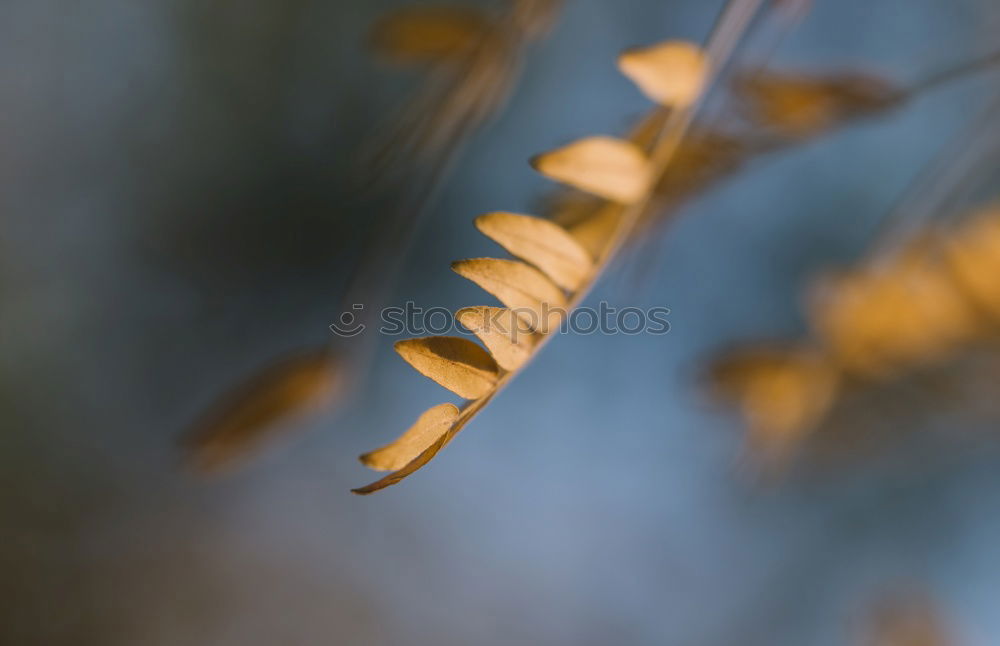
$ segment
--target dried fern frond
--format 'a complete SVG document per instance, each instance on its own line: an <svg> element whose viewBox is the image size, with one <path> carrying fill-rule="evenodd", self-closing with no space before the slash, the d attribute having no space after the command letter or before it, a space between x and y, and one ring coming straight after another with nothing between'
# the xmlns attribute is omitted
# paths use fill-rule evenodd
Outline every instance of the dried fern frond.
<svg viewBox="0 0 1000 646"><path fill-rule="evenodd" d="M630 223L625 217L616 219L611 234L604 237L600 251L576 238L573 233L550 221L527 215L501 212L484 215L475 221L478 229L520 260L480 258L454 262L453 270L476 283L499 300L504 307L483 306L461 309L457 317L485 343L490 352L467 340L442 337L397 342L397 351L417 370L468 401L448 427L406 465L382 479L353 491L364 495L395 484L427 463L517 374L555 333L568 313L581 301L626 234L625 223L632 224L652 192L652 179L657 173L657 166L641 148L631 142L605 137L589 137L533 159L533 166L545 175L621 204L634 211ZM676 148L688 120L675 120L667 144ZM673 106L680 115L691 109L691 102ZM674 60L659 60L666 69L677 69ZM653 154L666 162L662 148L657 147ZM404 439L414 433L411 429L398 442L413 446Z"/></svg>
<svg viewBox="0 0 1000 646"><path fill-rule="evenodd" d="M326 347L299 353L282 359L267 367L223 398L185 438L186 460L194 469L204 472L216 472L230 468L251 457L264 441L271 440L277 432L289 429L292 423L329 405L336 396L341 377L334 359Z"/></svg>
<svg viewBox="0 0 1000 646"><path fill-rule="evenodd" d="M449 387L461 385L463 393L451 388L463 397L471 396L450 426L408 464L372 484L353 490L357 494L369 494L397 483L424 466L519 373L555 333L558 323L581 302L602 272L625 243L653 194L653 179L660 176L682 142L693 117L697 99L691 96L688 103L675 102L661 134L655 138L648 155L631 142L606 138L589 138L534 159L535 168L586 191L618 201L606 219L611 225L601 245L595 239L580 239L572 230L559 230L556 225L522 215L488 215L479 222L480 229L513 254L540 266L536 269L518 260L477 259L457 263L452 267L496 296L510 313L490 325L502 326L499 332L485 329L487 308L466 308L462 312L490 348L499 348L495 386L484 391L465 390L468 367L479 351L466 346L448 346L459 352L429 360L421 352L419 364L404 356L424 374ZM735 0L728 4L710 39L706 55L715 65L723 66L761 5L761 0ZM520 348L512 324L518 320L538 335ZM682 65L660 54L654 64L675 72ZM710 73L711 65L700 65L700 73ZM500 367L500 362L513 366L510 370ZM698 85L707 87L709 79Z"/></svg>

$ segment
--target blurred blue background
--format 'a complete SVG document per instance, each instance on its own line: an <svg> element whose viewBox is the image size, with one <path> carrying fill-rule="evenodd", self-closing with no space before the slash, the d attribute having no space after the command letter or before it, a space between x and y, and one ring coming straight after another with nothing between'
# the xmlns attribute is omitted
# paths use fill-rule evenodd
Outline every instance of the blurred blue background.
<svg viewBox="0 0 1000 646"><path fill-rule="evenodd" d="M429 467L400 486L363 499L347 492L371 478L355 456L392 438L446 393L402 364L385 339L360 402L340 417L321 417L247 469L222 480L202 481L179 469L177 435L227 386L287 349L325 341L361 234L380 217L355 199L350 181L359 149L416 79L375 66L364 50L366 31L377 15L405 1L6 0L0 4L0 479L0 642L14 645L533 644L852 644L870 602L893 586L916 582L931 589L963 644L997 644L1000 518L992 508L1000 487L995 457L984 452L909 469L850 474L802 486L760 487L739 470L739 424L710 407L695 382L701 358L737 340L798 333L803 325L799 295L813 271L860 255L886 211L920 168L997 87L997 77L983 76L928 95L900 112L768 159L688 207L661 239L655 279L637 288L622 265L597 288L590 302L672 308L668 336L562 336ZM621 48L671 38L703 39L722 4L715 1L570 0L550 37L531 49L523 77L503 116L473 139L421 230L393 301L451 308L490 301L448 270L451 259L497 253L470 225L474 215L496 209L530 211L551 185L529 170L528 157L586 134L622 132L648 104L612 64ZM863 67L905 83L998 47L1000 13L990 0L817 0L811 16L776 49L771 62L800 69Z"/></svg>

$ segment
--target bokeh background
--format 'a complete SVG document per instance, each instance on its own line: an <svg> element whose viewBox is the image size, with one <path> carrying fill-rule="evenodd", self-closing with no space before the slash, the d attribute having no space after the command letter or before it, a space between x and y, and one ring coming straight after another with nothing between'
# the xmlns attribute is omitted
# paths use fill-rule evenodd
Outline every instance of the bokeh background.
<svg viewBox="0 0 1000 646"><path fill-rule="evenodd" d="M962 644L998 644L1000 575L997 456L989 449L923 458L918 467L858 471L794 486L760 486L738 468L742 440L737 422L709 406L695 379L703 357L737 340L797 333L803 326L799 294L814 271L860 256L887 210L920 169L997 88L997 76L982 76L928 95L901 112L768 159L691 205L659 241L655 276L639 285L622 265L591 296L616 305L670 306L672 331L666 336L571 336L560 338L429 467L400 486L363 499L347 492L371 478L355 456L390 439L446 393L402 364L385 339L358 402L340 416L321 416L247 469L222 479L201 480L180 468L177 437L222 390L282 352L326 340L361 239L383 216L355 194L358 151L419 78L378 67L365 51L365 33L375 17L405 0L92 0L2 0L0 15L0 643L15 645L532 644L854 644L869 605L888 590L915 584L931 590ZM473 139L421 229L392 301L455 307L487 301L448 269L449 260L496 252L471 226L473 216L491 210L531 210L550 185L529 169L526 158L586 134L621 132L648 104L612 65L620 49L673 37L703 39L722 4L714 0L569 0L551 36L531 49L522 79L502 116ZM810 69L857 66L906 82L999 47L1000 13L990 0L817 0L811 16L774 51L772 63Z"/></svg>

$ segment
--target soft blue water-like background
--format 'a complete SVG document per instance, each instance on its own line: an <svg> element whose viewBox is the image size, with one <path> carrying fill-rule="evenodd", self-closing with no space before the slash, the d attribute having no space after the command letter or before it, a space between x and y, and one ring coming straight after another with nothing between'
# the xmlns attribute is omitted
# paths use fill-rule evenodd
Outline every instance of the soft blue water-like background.
<svg viewBox="0 0 1000 646"><path fill-rule="evenodd" d="M797 333L802 325L798 295L812 271L859 255L900 190L996 87L996 76L969 81L926 97L899 113L766 161L689 207L662 239L656 278L638 291L618 272L590 297L621 305L666 305L672 310L669 336L571 336L558 339L430 468L390 491L363 500L346 492L371 478L354 456L389 439L447 394L406 368L383 342L363 403L336 421L324 417L244 473L207 484L177 470L176 434L224 387L286 349L325 340L359 229L377 222L378 214L353 206L347 180L364 137L397 100L405 80L371 64L362 51L364 32L376 14L404 2L243 1L7 0L0 4L0 394L3 408L0 454L2 640L11 644L187 645L326 644L849 644L869 603L888 588L914 580L931 588L965 645L997 644L1000 519L993 506L1000 484L992 456L969 456L897 475L848 475L818 487L755 488L737 469L740 441L734 422L709 408L693 382L701 357L739 339ZM703 38L721 3L572 0L551 38L532 50L520 87L501 119L475 138L428 220L406 267L395 300L453 307L486 301L447 269L449 260L495 252L471 227L472 216L488 210L529 210L548 187L524 162L531 155L589 133L619 131L648 105L612 65L619 49L668 37ZM997 47L1000 18L989 0L819 0L810 18L776 51L773 62L805 68L861 65L907 81Z"/></svg>

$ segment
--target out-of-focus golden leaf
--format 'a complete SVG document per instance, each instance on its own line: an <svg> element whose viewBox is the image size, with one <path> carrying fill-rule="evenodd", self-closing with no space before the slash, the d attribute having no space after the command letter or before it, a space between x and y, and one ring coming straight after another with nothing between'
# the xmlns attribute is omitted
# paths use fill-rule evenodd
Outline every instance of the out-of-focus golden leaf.
<svg viewBox="0 0 1000 646"><path fill-rule="evenodd" d="M876 607L872 617L871 628L864 646L949 646L954 643L937 607L923 591L884 600Z"/></svg>
<svg viewBox="0 0 1000 646"><path fill-rule="evenodd" d="M455 316L461 324L475 334L487 347L500 367L509 371L516 370L530 358L533 349L538 340L538 335L530 330L518 316L510 309L486 306L477 306L460 309Z"/></svg>
<svg viewBox="0 0 1000 646"><path fill-rule="evenodd" d="M431 171L430 184L437 183L450 165L447 161L459 153L461 143L505 106L516 80L526 45L541 33L542 24L554 19L559 3L552 0L525 0L489 17L471 8L417 7L394 13L376 31L376 41L387 56L401 62L426 63L430 77L366 146L363 164L374 181L396 181L418 168ZM399 211L412 214L412 208Z"/></svg>
<svg viewBox="0 0 1000 646"><path fill-rule="evenodd" d="M564 293L542 273L536 269L519 261L488 258L476 258L453 262L452 268L455 272L477 284L517 314L530 328L544 334L558 326L566 312L567 300Z"/></svg>
<svg viewBox="0 0 1000 646"><path fill-rule="evenodd" d="M424 412L412 426L396 440L388 445L360 456L360 461L367 467L381 471L392 471L400 469L417 457L454 424L459 415L459 409L451 403L445 403L434 407Z"/></svg>
<svg viewBox="0 0 1000 646"><path fill-rule="evenodd" d="M731 384L724 392L743 409L754 437L795 437L814 425L815 410L826 411L834 401L838 405L828 421L835 426L838 415L855 427L864 407L890 406L893 391L910 397L915 389L927 389L934 407L940 411L949 399L960 401L966 412L982 399L978 388L967 388L957 382L957 371L978 370L988 342L996 341L1000 310L990 308L1000 305L1000 212L989 210L952 230L932 225L891 241L857 268L821 279L812 295L810 313L815 361L803 360L801 351L724 358L715 374L717 385ZM790 380L792 375L802 388L812 388L810 399L817 408L786 406L785 401L806 401L805 393L778 395L779 389L795 393ZM986 369L967 381L990 381L989 363ZM831 391L826 375L833 375Z"/></svg>
<svg viewBox="0 0 1000 646"><path fill-rule="evenodd" d="M710 378L717 392L726 399L735 401L744 415L751 433L751 443L769 454L782 455L822 420L833 404L839 388L840 379L838 371L821 353L809 348L779 348L748 349L725 355L713 365Z"/></svg>
<svg viewBox="0 0 1000 646"><path fill-rule="evenodd" d="M1000 321L1000 208L992 207L973 217L959 229L949 243L947 253L949 269L963 292L981 309L996 321Z"/></svg>
<svg viewBox="0 0 1000 646"><path fill-rule="evenodd" d="M747 118L752 122L786 136L798 138L816 135L852 119L881 112L897 106L907 95L885 79L861 73L846 73L822 77L770 72L756 72L751 74L737 76L733 88Z"/></svg>
<svg viewBox="0 0 1000 646"><path fill-rule="evenodd" d="M376 52L391 62L405 64L418 64L461 61L494 26L489 15L470 7L420 6L396 9L380 18L372 30L371 43Z"/></svg>
<svg viewBox="0 0 1000 646"><path fill-rule="evenodd" d="M295 420L317 410L330 403L334 397L338 383L336 365L326 348L309 351L275 362L223 398L185 440L188 461L197 470L205 472L221 471L249 458L268 440L288 429Z"/></svg>
<svg viewBox="0 0 1000 646"><path fill-rule="evenodd" d="M953 351L957 344L972 337L980 327L978 317L947 271L938 253L942 241L929 233L911 242L891 258L884 258L872 266L821 282L814 299L813 320L818 336L848 371L870 378L885 378L909 367L938 360Z"/></svg>
<svg viewBox="0 0 1000 646"><path fill-rule="evenodd" d="M481 397L492 389L498 377L498 366L492 357L481 347L465 338L436 336L403 340L396 343L395 348L402 358L412 365L417 371L465 399L475 399Z"/></svg>
<svg viewBox="0 0 1000 646"><path fill-rule="evenodd" d="M899 308L909 308L906 289L880 276L870 276L861 271L829 276L818 283L814 291L812 314L813 325L819 337L848 371L868 377L888 376L893 366L883 347L886 340L897 332L896 323L901 322L908 327L912 327L908 312L903 312Z"/></svg>
<svg viewBox="0 0 1000 646"><path fill-rule="evenodd" d="M502 246L513 255L534 265L543 271L558 285L570 291L577 289L591 270L593 263L592 258L566 230L551 221L531 216L504 212L495 212L478 217L474 223L482 233Z"/></svg>
<svg viewBox="0 0 1000 646"><path fill-rule="evenodd" d="M636 84L643 93L653 101L668 107L685 107L695 102L703 91L709 70L709 61L701 48L692 43L684 41L667 41L653 46L628 50L619 56L618 65L621 72Z"/></svg>
<svg viewBox="0 0 1000 646"><path fill-rule="evenodd" d="M534 157L531 164L539 172L553 179L607 199L626 204L637 202L646 196L652 179L650 163L643 150L631 142L610 137L597 136L583 139L563 147Z"/></svg>

